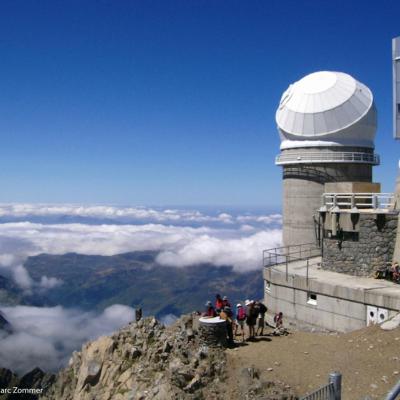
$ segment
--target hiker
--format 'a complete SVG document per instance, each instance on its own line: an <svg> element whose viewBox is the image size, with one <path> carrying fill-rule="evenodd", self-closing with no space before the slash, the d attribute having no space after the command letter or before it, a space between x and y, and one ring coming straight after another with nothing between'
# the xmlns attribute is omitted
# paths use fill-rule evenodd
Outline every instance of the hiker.
<svg viewBox="0 0 400 400"><path fill-rule="evenodd" d="M248 340L254 339L255 337L255 327L257 315L254 306L254 301L252 300L246 300L245 304L247 308L247 312L246 323L248 325L249 331L249 336Z"/></svg>
<svg viewBox="0 0 400 400"><path fill-rule="evenodd" d="M216 317L216 313L214 307L212 305L211 301L207 301L205 305L206 306L206 310L203 314L203 316L208 317Z"/></svg>
<svg viewBox="0 0 400 400"><path fill-rule="evenodd" d="M277 336L284 335L288 334L288 331L283 326L283 314L284 313L280 312L276 314L275 315L274 317L275 329L273 333L273 334Z"/></svg>
<svg viewBox="0 0 400 400"><path fill-rule="evenodd" d="M139 309L135 309L135 318L136 322L140 321L142 317L142 308L137 308Z"/></svg>
<svg viewBox="0 0 400 400"><path fill-rule="evenodd" d="M234 344L233 335L233 317L231 309L229 306L225 306L221 312L220 314L220 318L226 321L226 325L228 341L229 344L232 345Z"/></svg>
<svg viewBox="0 0 400 400"><path fill-rule="evenodd" d="M394 262L391 268L391 272L392 278L393 281L399 283L400 279L400 270L398 262Z"/></svg>
<svg viewBox="0 0 400 400"><path fill-rule="evenodd" d="M216 294L215 309L217 314L219 314L223 308L224 307L223 302L223 300L219 294Z"/></svg>
<svg viewBox="0 0 400 400"><path fill-rule="evenodd" d="M237 335L237 333L239 326L241 330L242 339L242 342L244 342L245 335L244 330L244 325L246 318L246 311L242 304L238 303L236 307L237 308L236 315L235 334L236 337Z"/></svg>
<svg viewBox="0 0 400 400"><path fill-rule="evenodd" d="M231 307L231 305L228 300L227 296L224 296L223 299L223 307L227 307L225 306Z"/></svg>
<svg viewBox="0 0 400 400"><path fill-rule="evenodd" d="M265 313L267 312L267 308L261 301L257 301L255 304L255 307L258 312L258 325L256 334L262 336L263 336L263 331L265 323Z"/></svg>

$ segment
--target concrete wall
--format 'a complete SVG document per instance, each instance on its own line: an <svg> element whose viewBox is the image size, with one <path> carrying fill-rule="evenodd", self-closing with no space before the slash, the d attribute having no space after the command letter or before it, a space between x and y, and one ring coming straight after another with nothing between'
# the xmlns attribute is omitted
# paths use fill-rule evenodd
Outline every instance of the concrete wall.
<svg viewBox="0 0 400 400"><path fill-rule="evenodd" d="M283 312L285 324L290 323L300 328L315 328L322 330L348 332L366 327L368 318L367 311L371 306L387 312L389 317L396 315L400 309L400 298L390 295L386 292L380 292L340 286L336 283L323 282L314 280L308 285L304 277L290 275L287 281L284 273L277 271L271 273L264 270L265 290L264 301L268 308L270 323L272 315L278 312ZM310 294L316 295L316 304L309 304Z"/></svg>
<svg viewBox="0 0 400 400"><path fill-rule="evenodd" d="M324 238L323 243L323 255L322 268L342 273L359 276L373 276L374 272L380 267L384 266L386 262L391 262L394 250L397 228L398 215L394 214L382 214L377 216L376 214L360 214L358 225L358 240L354 241L350 238L346 241L346 235L343 240L339 237L335 238ZM340 222L341 216L339 219L339 226Z"/></svg>
<svg viewBox="0 0 400 400"><path fill-rule="evenodd" d="M323 330L327 330L345 332L360 329L366 326L366 305L317 294L317 304L307 304L308 292L298 289L274 285L271 285L271 291L265 295L265 303L271 311L283 313L284 319L297 326L304 327L315 327Z"/></svg>
<svg viewBox="0 0 400 400"><path fill-rule="evenodd" d="M330 164L309 164L283 165L283 242L285 246L298 244L315 242L316 240L314 217L321 206L321 197L324 191L324 184L328 182L345 182L349 181L368 182L372 181L372 165L346 163L348 164L332 163ZM298 153L300 151L306 155L307 152L327 151L327 148L317 148L299 149L293 149L283 150L282 154ZM330 148L329 151L358 151L361 149L337 148ZM371 148L362 150L372 152Z"/></svg>

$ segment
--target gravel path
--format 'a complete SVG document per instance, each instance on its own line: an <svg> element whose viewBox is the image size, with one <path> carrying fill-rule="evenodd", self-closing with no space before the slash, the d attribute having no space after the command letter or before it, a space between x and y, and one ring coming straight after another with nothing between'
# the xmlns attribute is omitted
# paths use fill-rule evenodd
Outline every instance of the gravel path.
<svg viewBox="0 0 400 400"><path fill-rule="evenodd" d="M268 335L261 337L255 342L247 342L244 346L228 350L228 368L232 399L238 391L235 382L239 382L237 376L244 367L254 367L260 370L262 379L266 381L283 381L292 388L297 395L302 395L327 383L329 372L339 371L343 374L342 395L342 400L362 400L367 396L373 399L382 399L389 390L400 378L400 328L390 331L384 331L376 326L345 334L325 334L296 331L287 336L277 337Z"/></svg>

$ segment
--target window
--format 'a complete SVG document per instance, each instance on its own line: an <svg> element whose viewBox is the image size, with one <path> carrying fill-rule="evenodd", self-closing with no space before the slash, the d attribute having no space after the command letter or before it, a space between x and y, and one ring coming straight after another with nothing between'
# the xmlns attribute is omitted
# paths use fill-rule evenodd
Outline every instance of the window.
<svg viewBox="0 0 400 400"><path fill-rule="evenodd" d="M265 282L265 291L266 293L270 293L271 291L271 282L267 280Z"/></svg>
<svg viewBox="0 0 400 400"><path fill-rule="evenodd" d="M313 293L308 293L307 296L307 304L312 305L317 305L317 294Z"/></svg>

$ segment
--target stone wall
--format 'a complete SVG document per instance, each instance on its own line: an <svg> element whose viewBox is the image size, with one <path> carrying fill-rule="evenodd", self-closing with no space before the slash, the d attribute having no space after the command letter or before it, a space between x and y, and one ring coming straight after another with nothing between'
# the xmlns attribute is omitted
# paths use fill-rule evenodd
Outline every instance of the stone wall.
<svg viewBox="0 0 400 400"><path fill-rule="evenodd" d="M372 276L376 269L383 266L387 262L391 262L393 255L397 229L397 223L398 215L394 214L379 215L371 214L360 214L358 240L347 240L346 236L341 240L337 238L324 238L323 243L323 255L322 268L342 273L359 276Z"/></svg>

